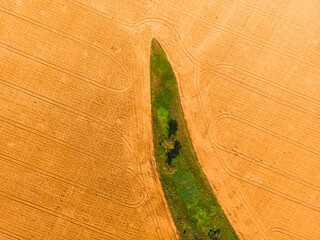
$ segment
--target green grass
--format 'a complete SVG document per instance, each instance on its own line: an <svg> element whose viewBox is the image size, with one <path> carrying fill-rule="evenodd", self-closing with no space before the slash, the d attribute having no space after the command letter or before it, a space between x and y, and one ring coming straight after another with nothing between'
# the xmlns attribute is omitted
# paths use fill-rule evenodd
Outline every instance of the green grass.
<svg viewBox="0 0 320 240"><path fill-rule="evenodd" d="M211 239L232 240L238 238L220 206L219 205L206 178L202 172L189 137L181 106L176 79L172 68L163 50L157 41L153 38L151 49L150 69L151 73L151 88L153 133L154 149L157 166L160 176L162 187L177 228L180 234L181 239ZM168 155L169 150L173 151L175 141L179 142L181 147L177 145L175 150L178 150L178 154L174 155L170 162ZM169 122L177 121L178 127L177 131L170 134ZM217 231L209 237L209 231ZM217 238L212 237L216 234ZM220 233L216 232L220 229Z"/></svg>

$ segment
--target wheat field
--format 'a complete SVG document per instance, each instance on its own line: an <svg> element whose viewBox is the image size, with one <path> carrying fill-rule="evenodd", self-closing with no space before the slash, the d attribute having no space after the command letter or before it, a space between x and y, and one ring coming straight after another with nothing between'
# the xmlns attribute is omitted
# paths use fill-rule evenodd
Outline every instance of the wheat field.
<svg viewBox="0 0 320 240"><path fill-rule="evenodd" d="M0 231L0 239L178 239L179 237L163 194L153 154L149 65L151 40L156 37L167 54L177 78L182 108L197 157L213 191L240 239L261 240L320 240L320 79L320 2L315 0L175 0L6 0L0 2Z"/></svg>

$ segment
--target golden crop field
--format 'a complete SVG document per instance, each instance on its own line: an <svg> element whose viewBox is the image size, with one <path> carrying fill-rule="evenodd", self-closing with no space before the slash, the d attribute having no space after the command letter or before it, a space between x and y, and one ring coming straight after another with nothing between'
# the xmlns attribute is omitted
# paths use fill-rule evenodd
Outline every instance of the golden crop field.
<svg viewBox="0 0 320 240"><path fill-rule="evenodd" d="M0 239L179 239L178 234L161 187L153 152L150 88L150 47L153 37L160 42L172 66L176 76L184 115L196 154L215 195L240 239L249 240L320 240L320 1L314 0L113 0L2 0L0 7Z"/></svg>

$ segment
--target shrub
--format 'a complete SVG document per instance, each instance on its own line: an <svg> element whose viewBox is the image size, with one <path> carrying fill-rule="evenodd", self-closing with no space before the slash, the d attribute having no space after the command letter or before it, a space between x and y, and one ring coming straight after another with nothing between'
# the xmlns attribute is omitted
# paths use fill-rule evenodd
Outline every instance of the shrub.
<svg viewBox="0 0 320 240"><path fill-rule="evenodd" d="M210 239L214 240L218 240L221 232L220 229L215 229L213 228L209 230L208 235Z"/></svg>

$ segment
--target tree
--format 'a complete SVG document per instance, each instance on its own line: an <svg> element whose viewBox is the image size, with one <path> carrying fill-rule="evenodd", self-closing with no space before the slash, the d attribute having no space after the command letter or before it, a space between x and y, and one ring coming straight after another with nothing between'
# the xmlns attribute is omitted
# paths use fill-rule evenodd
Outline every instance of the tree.
<svg viewBox="0 0 320 240"><path fill-rule="evenodd" d="M166 153L167 157L167 162L171 167L172 160L176 158L179 154L179 153L181 146L180 142L177 140L175 140L174 143L174 147L171 149Z"/></svg>
<svg viewBox="0 0 320 240"><path fill-rule="evenodd" d="M178 124L177 120L170 119L168 123L169 129L168 137L169 137L170 139L171 135L175 135L178 129Z"/></svg>

